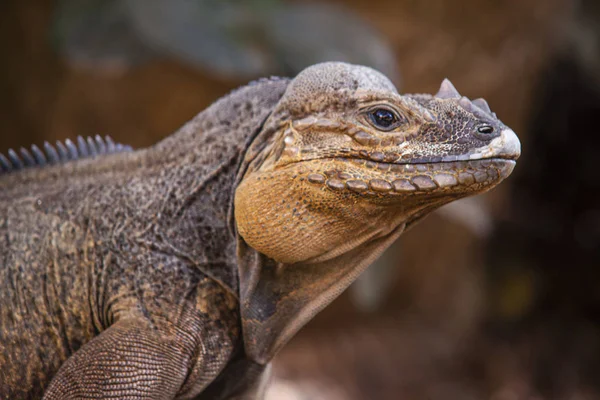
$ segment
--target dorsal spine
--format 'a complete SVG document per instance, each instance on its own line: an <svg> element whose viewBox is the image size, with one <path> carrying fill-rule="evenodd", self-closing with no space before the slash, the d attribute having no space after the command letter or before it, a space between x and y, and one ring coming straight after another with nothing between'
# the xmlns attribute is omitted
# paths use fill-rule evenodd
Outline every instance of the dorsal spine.
<svg viewBox="0 0 600 400"><path fill-rule="evenodd" d="M108 136L102 137L98 135L91 137L84 138L78 135L76 143L68 139L63 142L59 141L56 142L56 147L45 141L42 149L35 145L31 146L30 150L22 147L18 153L12 149L8 150L7 155L0 154L0 174L14 172L25 168L40 167L65 163L69 161L99 156L109 154L132 151L132 147L127 145L116 143Z"/></svg>

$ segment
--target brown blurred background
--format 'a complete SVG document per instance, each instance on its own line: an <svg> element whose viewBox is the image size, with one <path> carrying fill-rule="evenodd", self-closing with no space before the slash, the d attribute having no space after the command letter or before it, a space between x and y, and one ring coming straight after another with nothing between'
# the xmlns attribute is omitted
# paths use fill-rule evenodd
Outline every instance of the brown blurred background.
<svg viewBox="0 0 600 400"><path fill-rule="evenodd" d="M274 74L293 75L306 66L318 61L342 60L371 65L389 74L403 92L435 92L444 77L449 77L464 96L487 98L494 112L522 138L523 154L512 177L492 193L438 212L409 232L359 282L316 318L286 347L275 362L275 380L268 399L411 399L576 400L600 399L600 176L600 2L596 0L366 0L328 1L226 0L3 0L0 5L0 151L83 135L105 134L138 148L156 143L226 92L256 77Z"/></svg>

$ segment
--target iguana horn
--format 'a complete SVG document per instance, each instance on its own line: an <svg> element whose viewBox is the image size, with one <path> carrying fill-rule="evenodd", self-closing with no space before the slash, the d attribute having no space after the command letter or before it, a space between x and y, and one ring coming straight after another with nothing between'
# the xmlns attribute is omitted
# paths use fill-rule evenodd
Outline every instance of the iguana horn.
<svg viewBox="0 0 600 400"><path fill-rule="evenodd" d="M438 92L435 96L435 97L443 99L456 98L460 98L461 96L460 94L451 82L446 77L442 83Z"/></svg>
<svg viewBox="0 0 600 400"><path fill-rule="evenodd" d="M469 112L473 112L473 111L475 107L473 104L467 97L464 96L460 98L460 99L458 102L460 106L464 109Z"/></svg>
<svg viewBox="0 0 600 400"><path fill-rule="evenodd" d="M487 113L491 114L491 110L488 104L485 99L481 98L480 98L473 100L473 103L479 108Z"/></svg>
<svg viewBox="0 0 600 400"><path fill-rule="evenodd" d="M459 99L458 104L465 110L471 113L479 118L485 119L489 119L490 117L495 118L494 114L489 110L489 106L486 108L487 104L484 99L479 99L472 101L464 96ZM481 104L484 107L480 107ZM480 103L483 102L484 104Z"/></svg>

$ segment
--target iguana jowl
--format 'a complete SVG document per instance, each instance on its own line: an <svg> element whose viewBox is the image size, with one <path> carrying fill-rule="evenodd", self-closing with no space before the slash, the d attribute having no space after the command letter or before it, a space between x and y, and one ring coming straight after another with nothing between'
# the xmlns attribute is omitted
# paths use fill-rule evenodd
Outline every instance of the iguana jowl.
<svg viewBox="0 0 600 400"><path fill-rule="evenodd" d="M101 141L53 147L0 159L0 210L0 398L78 399L83 398L184 399L260 398L269 363L278 350L314 315L346 288L368 265L411 224L445 203L489 190L510 174L521 149L516 135L496 118L485 101L462 98L447 80L436 95L399 95L390 80L370 68L340 63L326 63L309 67L294 79L261 80L225 96L164 141L150 148L132 152L118 152L114 144ZM24 169L26 164L51 164Z"/></svg>

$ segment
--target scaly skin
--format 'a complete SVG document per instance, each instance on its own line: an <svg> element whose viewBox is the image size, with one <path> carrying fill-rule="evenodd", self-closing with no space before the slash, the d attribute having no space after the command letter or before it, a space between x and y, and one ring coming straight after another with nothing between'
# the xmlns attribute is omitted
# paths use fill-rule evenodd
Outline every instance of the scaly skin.
<svg viewBox="0 0 600 400"><path fill-rule="evenodd" d="M328 62L308 68L293 80L266 80L244 87L221 99L165 141L142 151L107 155L0 175L0 398L80 399L85 398L185 399L260 399L265 385L270 360L301 326L345 289L407 227L436 208L455 199L487 191L509 175L521 150L516 136L489 111L485 102L462 99L448 81L437 95L399 95L389 80L370 68ZM9 170L14 157L0 165Z"/></svg>

